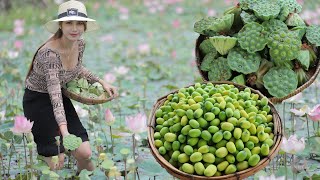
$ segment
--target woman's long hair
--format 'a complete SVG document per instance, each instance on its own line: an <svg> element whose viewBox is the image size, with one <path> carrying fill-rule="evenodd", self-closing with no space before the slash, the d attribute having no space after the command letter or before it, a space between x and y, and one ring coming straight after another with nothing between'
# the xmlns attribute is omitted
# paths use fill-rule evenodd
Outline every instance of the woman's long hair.
<svg viewBox="0 0 320 180"><path fill-rule="evenodd" d="M33 68L33 63L38 52L44 45L50 41L58 39L62 37L63 33L61 29L62 28L59 28L56 33L51 37L44 43L39 47L34 55L30 66L27 74L26 79L27 79L31 72ZM84 30L85 32L87 28L87 24L85 21L84 23ZM63 26L62 25L62 23L60 20L59 25L59 27Z"/></svg>
<svg viewBox="0 0 320 180"><path fill-rule="evenodd" d="M26 79L27 79L31 72L33 68L33 64L36 56L38 52L44 45L50 41L61 38L63 33L62 34L62 30L59 28L55 34L51 37L44 43L38 48L34 55L30 66L27 74ZM59 24L61 24L60 21Z"/></svg>

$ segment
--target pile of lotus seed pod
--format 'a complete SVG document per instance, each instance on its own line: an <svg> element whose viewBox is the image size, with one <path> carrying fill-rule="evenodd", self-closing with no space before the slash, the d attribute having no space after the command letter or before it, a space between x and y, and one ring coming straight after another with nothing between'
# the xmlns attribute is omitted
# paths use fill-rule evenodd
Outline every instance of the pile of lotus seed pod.
<svg viewBox="0 0 320 180"><path fill-rule="evenodd" d="M299 87L306 83L312 76L318 64L317 53L317 48L320 44L320 26L311 25L307 25L299 15L302 9L301 5L294 0L240 0L236 6L226 10L221 17L207 17L197 21L194 25L194 31L198 33L203 37L197 46L200 55L198 66L199 69L206 80L215 81L228 80L257 89L268 97L284 98L295 91Z"/></svg>
<svg viewBox="0 0 320 180"><path fill-rule="evenodd" d="M177 92L169 94L162 105L155 110L155 121L154 144L160 154L171 164L178 169L186 173L209 177L214 176L220 176L235 173L257 165L264 157L268 156L271 151L274 144L274 121L271 108L266 97L261 97L247 88L242 90L230 84L225 84L215 85L210 82L201 84L199 83L188 87L179 89Z"/></svg>
<svg viewBox="0 0 320 180"><path fill-rule="evenodd" d="M71 81L66 84L66 89L71 92L86 98L96 99L105 98L109 96L107 92L103 89L102 85L98 82L91 84L85 79L83 78L78 78L80 79L75 79Z"/></svg>

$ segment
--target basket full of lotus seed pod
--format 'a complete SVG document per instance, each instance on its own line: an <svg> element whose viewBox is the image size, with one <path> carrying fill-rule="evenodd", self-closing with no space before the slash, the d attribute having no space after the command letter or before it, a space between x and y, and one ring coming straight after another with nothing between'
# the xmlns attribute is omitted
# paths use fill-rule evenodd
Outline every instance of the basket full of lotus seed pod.
<svg viewBox="0 0 320 180"><path fill-rule="evenodd" d="M62 87L62 90L63 94L69 98L74 100L88 105L101 104L112 100L114 96L110 96L103 88L102 85L98 82L91 84L85 79L83 78L78 78L80 79L75 79L67 83L63 89Z"/></svg>
<svg viewBox="0 0 320 180"><path fill-rule="evenodd" d="M303 7L294 0L280 0L271 2L267 0L256 1L248 0L240 0L236 6L226 10L220 17L207 17L195 22L194 27L195 32L199 33L195 49L197 67L203 80L212 81L228 80L257 89L266 96L274 103L278 103L297 94L312 84L316 78L320 70L318 45L320 45L320 26L310 25L306 24L299 15Z"/></svg>
<svg viewBox="0 0 320 180"><path fill-rule="evenodd" d="M158 163L172 175L183 180L191 179L195 180L242 179L250 176L267 166L270 161L276 156L280 148L283 132L281 120L279 115L272 103L262 94L258 91L246 86L241 85L228 81L196 83L179 89L159 98L155 104L149 117L148 136L148 141L151 152Z"/></svg>

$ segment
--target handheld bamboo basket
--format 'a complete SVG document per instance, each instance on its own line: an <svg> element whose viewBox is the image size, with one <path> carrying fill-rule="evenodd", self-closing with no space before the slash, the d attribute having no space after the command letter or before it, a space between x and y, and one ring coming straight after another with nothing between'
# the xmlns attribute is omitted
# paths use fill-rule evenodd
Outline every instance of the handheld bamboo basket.
<svg viewBox="0 0 320 180"><path fill-rule="evenodd" d="M167 172L176 177L182 180L218 180L222 179L231 180L237 180L245 178L250 176L254 174L268 165L271 160L276 156L280 148L281 143L283 135L283 130L281 120L279 115L271 101L268 102L268 104L271 108L271 111L273 116L274 130L273 129L274 137L274 143L270 150L269 155L260 160L260 162L255 166L232 174L214 177L210 177L195 175L188 174L178 169L172 165L160 154L155 146L154 141L154 136L155 130L156 118L155 114L157 109L158 109L163 105L167 98L168 93L167 95L163 96L157 100L153 107L152 111L149 117L148 136L148 141L150 149L152 154L160 165L167 170ZM242 90L248 86L239 85L232 82L226 81L220 81L218 82L211 82L214 84L232 84L240 90ZM265 96L259 92L249 87L251 91L259 95L260 99ZM179 92L177 90L169 93L169 94ZM184 87L186 88L194 84Z"/></svg>
<svg viewBox="0 0 320 180"><path fill-rule="evenodd" d="M265 96L269 98L269 100L273 103L280 103L285 100L301 92L312 84L315 80L320 71L320 63L319 58L318 58L316 64L316 66L312 67L310 67L307 73L307 74L310 78L309 80L299 87L294 91L286 96L281 98L273 97L267 92L263 92L261 91ZM195 49L196 61L197 68L201 76L204 81L209 81L208 74L207 72L201 70L200 67L201 64L204 57L204 54L200 51L199 47L202 41L203 41L207 38L205 37L207 36L201 35L198 38L197 37ZM318 55L317 57L319 57L320 52L318 50Z"/></svg>
<svg viewBox="0 0 320 180"><path fill-rule="evenodd" d="M69 98L84 104L91 105L100 104L105 103L114 99L114 97L112 96L107 96L103 95L98 97L99 98L92 98L80 96L80 95L70 91L68 89L64 88L63 87L62 91L65 96Z"/></svg>

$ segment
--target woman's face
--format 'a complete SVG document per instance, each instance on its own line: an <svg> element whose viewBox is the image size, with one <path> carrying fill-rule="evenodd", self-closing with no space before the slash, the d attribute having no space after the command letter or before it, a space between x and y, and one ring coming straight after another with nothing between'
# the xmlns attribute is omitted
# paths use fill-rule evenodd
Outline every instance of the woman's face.
<svg viewBox="0 0 320 180"><path fill-rule="evenodd" d="M81 36L85 30L85 23L87 22L81 21L63 21L61 25L61 29L64 37L72 41L78 40Z"/></svg>

